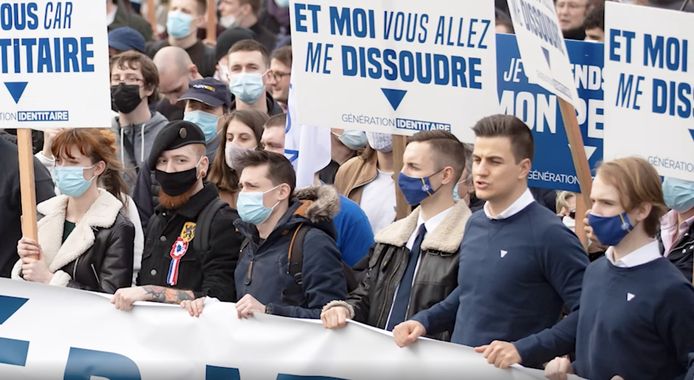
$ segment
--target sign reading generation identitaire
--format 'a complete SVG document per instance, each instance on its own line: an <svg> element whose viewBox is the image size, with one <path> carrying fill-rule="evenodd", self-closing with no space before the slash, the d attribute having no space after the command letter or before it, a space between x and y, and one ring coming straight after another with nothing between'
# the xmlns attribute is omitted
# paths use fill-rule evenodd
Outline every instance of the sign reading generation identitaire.
<svg viewBox="0 0 694 380"><path fill-rule="evenodd" d="M32 128L36 129L76 127L109 127L110 99L108 75L108 50L105 8L103 1L85 0L50 1L46 0L3 0L0 4L0 128Z"/></svg>
<svg viewBox="0 0 694 380"><path fill-rule="evenodd" d="M448 130L464 141L471 142L474 138L471 128L480 118L500 112L496 92L496 43L494 29L494 9L488 1L430 0L426 1L354 0L348 2L337 0L297 0L291 2L293 63L292 76L298 119L297 124L330 128L359 129L368 131L409 135L426 130ZM309 107L312 112L302 111Z"/></svg>

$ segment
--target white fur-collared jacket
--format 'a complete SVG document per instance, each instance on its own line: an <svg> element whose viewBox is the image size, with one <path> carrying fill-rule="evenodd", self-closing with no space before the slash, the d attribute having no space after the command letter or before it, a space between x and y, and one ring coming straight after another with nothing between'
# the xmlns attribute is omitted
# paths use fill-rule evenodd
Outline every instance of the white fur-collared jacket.
<svg viewBox="0 0 694 380"><path fill-rule="evenodd" d="M125 217L122 202L105 190L99 188L99 196L87 211L64 242L62 241L68 200L68 196L60 195L38 204L37 210L40 215L38 226L38 240L42 250L43 258L53 275L50 285L71 287L113 294L118 288L131 286L133 266L134 225ZM14 265L11 278L21 280L21 260Z"/></svg>

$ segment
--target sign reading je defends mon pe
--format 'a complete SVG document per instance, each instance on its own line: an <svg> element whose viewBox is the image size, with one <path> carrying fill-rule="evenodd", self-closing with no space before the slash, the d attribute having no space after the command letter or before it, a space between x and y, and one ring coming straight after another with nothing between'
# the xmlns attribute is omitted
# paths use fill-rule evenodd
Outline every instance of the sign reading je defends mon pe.
<svg viewBox="0 0 694 380"><path fill-rule="evenodd" d="M626 5L608 2L606 6L605 43L605 101L605 158L609 159L633 155L643 156L663 175L694 181L694 14L674 11Z"/></svg>
<svg viewBox="0 0 694 380"><path fill-rule="evenodd" d="M381 1L296 0L291 3L293 59L292 75L295 85L297 107L310 107L311 112L299 111L297 124L410 135L424 130L448 130L469 143L474 139L471 128L479 118L500 112L496 92L496 45L494 29L494 9L486 1Z"/></svg>
<svg viewBox="0 0 694 380"><path fill-rule="evenodd" d="M0 4L0 128L20 128L109 127L110 97L108 77L108 53L105 7L103 1L87 0L3 0Z"/></svg>

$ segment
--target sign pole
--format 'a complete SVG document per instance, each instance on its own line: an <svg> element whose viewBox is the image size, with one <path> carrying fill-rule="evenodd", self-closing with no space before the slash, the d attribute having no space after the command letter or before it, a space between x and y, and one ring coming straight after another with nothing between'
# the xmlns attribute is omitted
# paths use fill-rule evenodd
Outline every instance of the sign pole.
<svg viewBox="0 0 694 380"><path fill-rule="evenodd" d="M405 148L407 144L407 137L400 135L393 135L392 139L393 151L393 170L395 174L398 174L402 170L403 164L403 157ZM405 217L411 212L411 210L398 186L396 179L395 183L396 205L396 221Z"/></svg>
<svg viewBox="0 0 694 380"><path fill-rule="evenodd" d="M32 140L31 129L25 128L21 128L17 130L17 139L20 179L20 186L22 213L21 221L22 225L23 236L31 239L37 241L38 237L37 230L36 201L35 185L34 166L32 150Z"/></svg>
<svg viewBox="0 0 694 380"><path fill-rule="evenodd" d="M583 227L583 218L588 207L591 203L590 198L590 194L592 186L592 178L588 161L585 152L582 136L579 127L575 109L571 104L558 96L561 113L570 147L573 161L581 191L577 198L576 226L575 230L585 248L587 248L587 238Z"/></svg>
<svg viewBox="0 0 694 380"><path fill-rule="evenodd" d="M155 0L147 0L147 20L150 25L152 29L153 34L154 35L156 40L158 25L157 26L156 14L156 7Z"/></svg>
<svg viewBox="0 0 694 380"><path fill-rule="evenodd" d="M216 0L208 0L207 9L207 18L206 39L208 43L215 44L217 39L216 31L217 29L217 11Z"/></svg>

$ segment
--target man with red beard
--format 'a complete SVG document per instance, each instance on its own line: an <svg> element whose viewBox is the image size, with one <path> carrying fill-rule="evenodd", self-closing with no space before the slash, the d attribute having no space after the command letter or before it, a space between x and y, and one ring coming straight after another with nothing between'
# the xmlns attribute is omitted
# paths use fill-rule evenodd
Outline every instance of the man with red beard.
<svg viewBox="0 0 694 380"><path fill-rule="evenodd" d="M168 124L156 137L147 165L155 170L155 176L161 185L159 196L160 203L148 223L141 268L136 287L118 289L111 302L120 310L131 310L135 301L152 301L178 304L182 301L208 296L224 301L235 301L234 273L242 238L232 225L239 217L236 211L220 200L215 185L202 182L209 169L209 160L205 154L205 135L198 126L188 121L175 121Z"/></svg>

